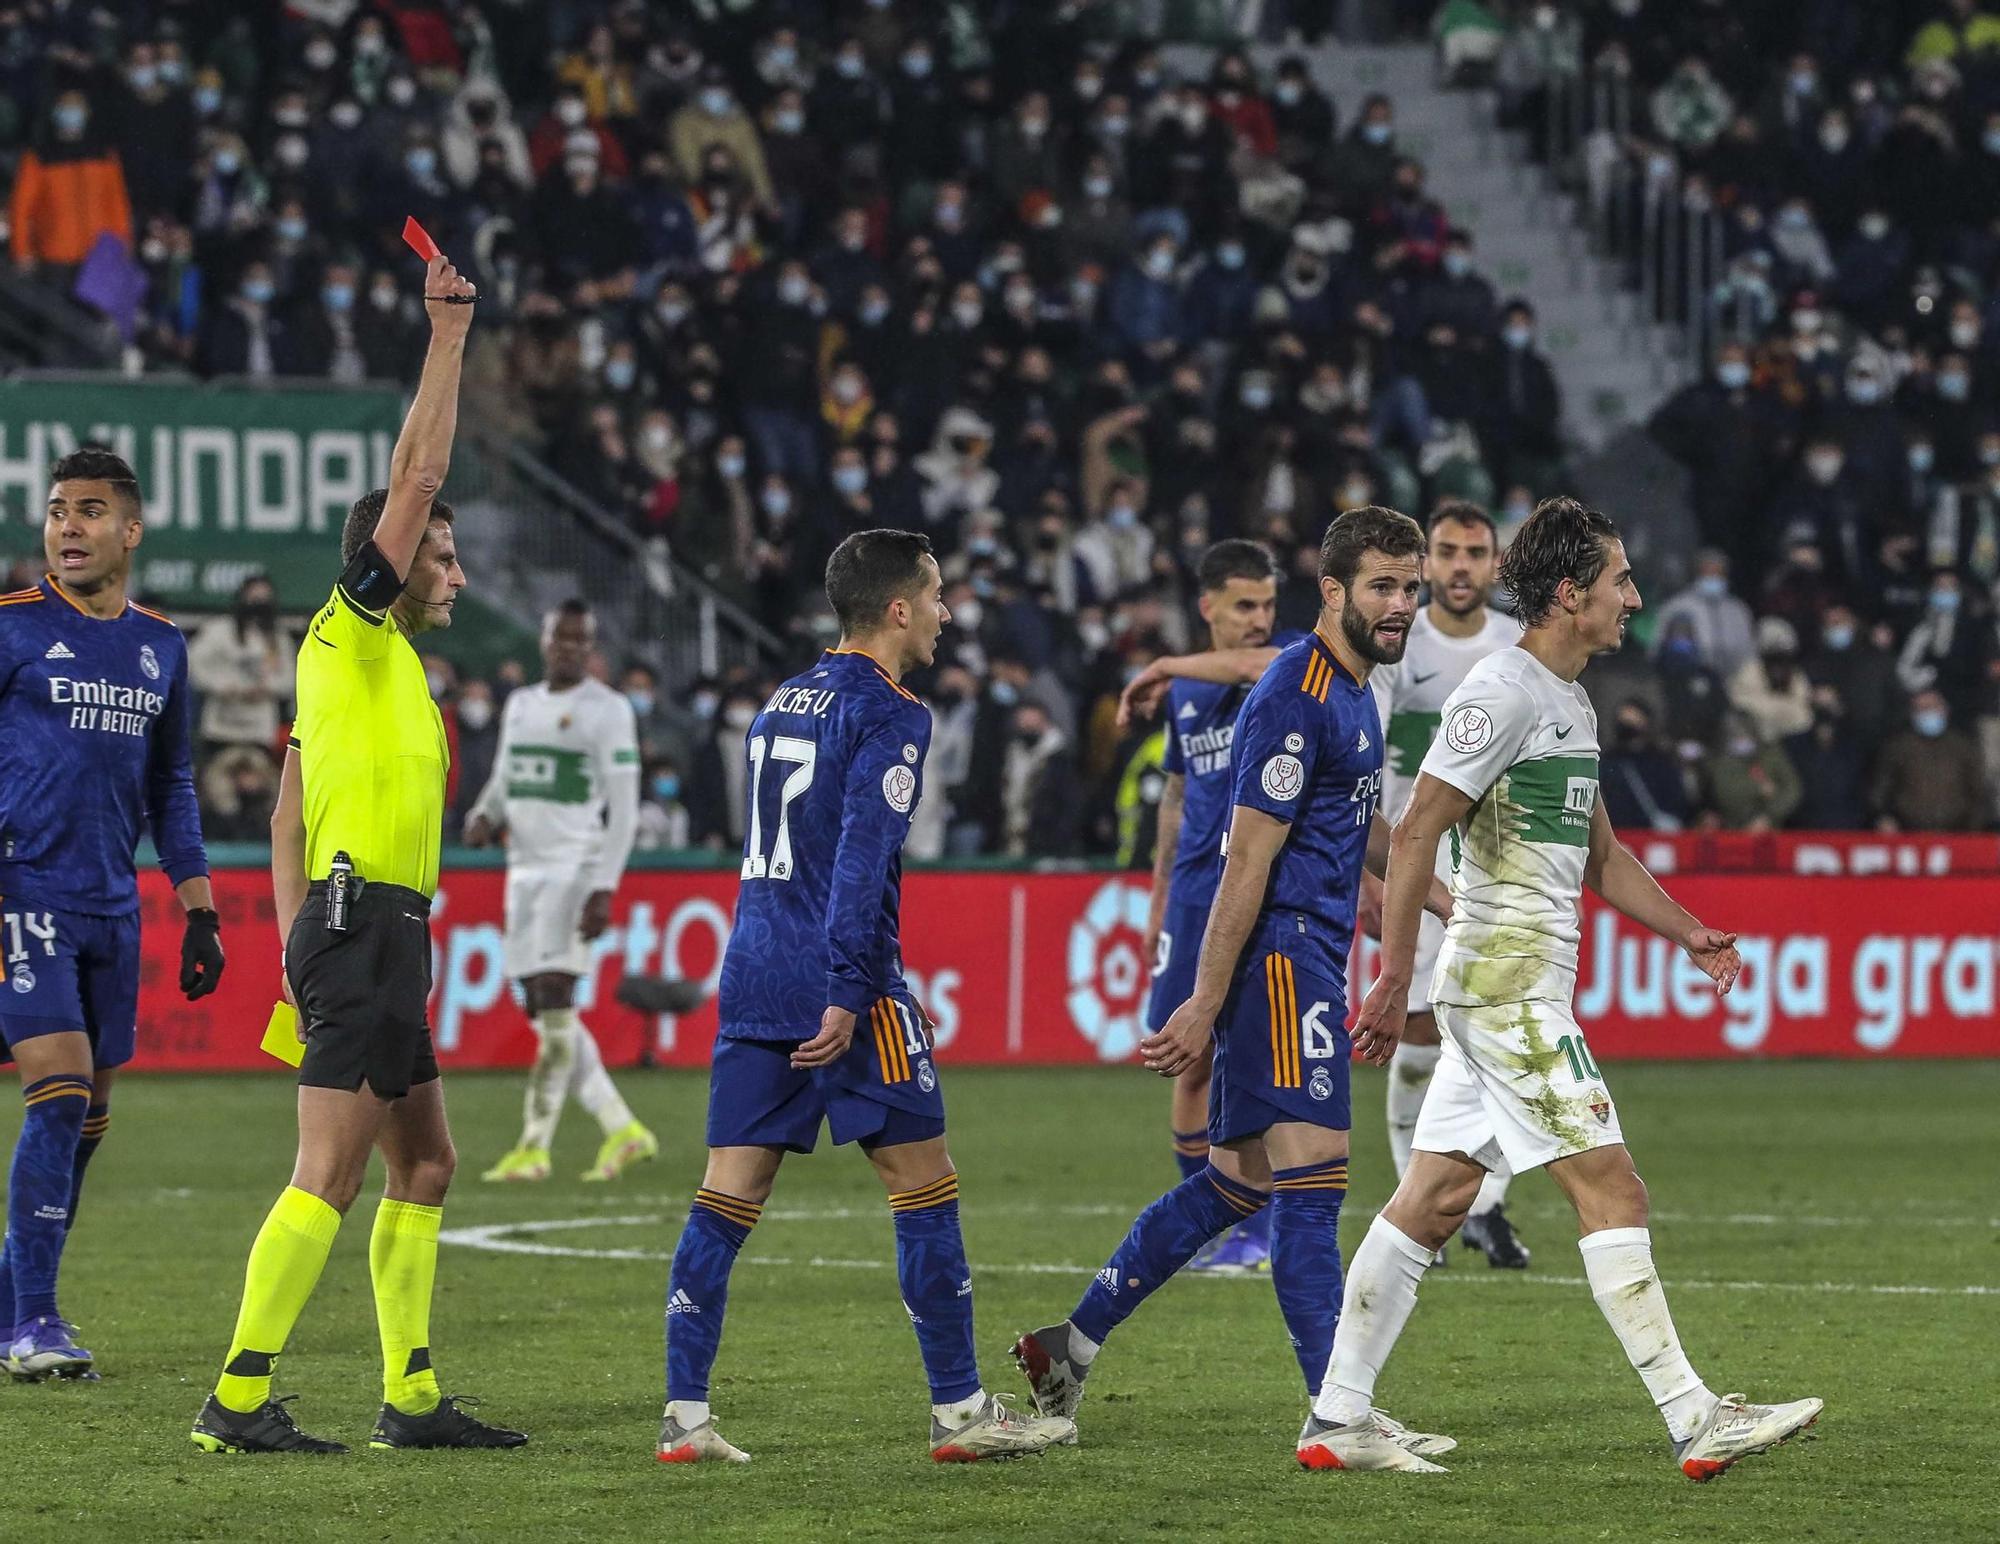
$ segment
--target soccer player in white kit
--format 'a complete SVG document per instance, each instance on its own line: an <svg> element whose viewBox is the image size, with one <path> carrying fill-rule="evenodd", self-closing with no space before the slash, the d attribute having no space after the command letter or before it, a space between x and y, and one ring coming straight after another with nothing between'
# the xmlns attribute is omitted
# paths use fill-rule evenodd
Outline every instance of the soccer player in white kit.
<svg viewBox="0 0 2000 1544"><path fill-rule="evenodd" d="M1667 895L1633 855L1617 843L1599 799L1596 718L1577 678L1593 654L1616 650L1641 602L1623 546L1610 519L1567 498L1545 500L1517 533L1500 570L1527 628L1519 644L1480 661L1443 706L1443 720L1393 835L1384 906L1382 972L1359 1013L1355 1034L1398 1035L1412 990L1420 911L1434 875L1438 843L1449 835L1454 909L1429 993L1444 1047L1418 1122L1410 1168L1352 1259L1328 1370L1295 1452L1308 1468L1438 1471L1397 1439L1373 1408L1375 1382L1413 1308L1424 1269L1457 1229L1486 1172L1503 1157L1516 1172L1543 1165L1577 1211L1583 1267L1595 1300L1665 1419L1677 1468L1700 1482L1805 1430L1824 1407L1816 1397L1770 1407L1711 1393L1682 1350L1652 1257L1645 1188L1634 1169L1605 1080L1573 1015L1582 887L1679 948L1726 993L1742 967L1732 934L1705 927Z"/></svg>
<svg viewBox="0 0 2000 1544"><path fill-rule="evenodd" d="M1500 562L1495 525L1485 510L1466 500L1448 498L1439 502L1429 521L1424 568L1429 600L1414 622L1402 660L1377 667L1370 679L1384 727L1386 746L1382 810L1392 823L1407 805L1421 764L1439 727L1443 705L1477 662L1515 643L1522 633L1518 621L1488 605ZM1428 913L1421 919L1410 1005L1402 1038L1390 1066L1384 1108L1397 1178L1407 1170L1418 1117L1441 1052L1429 997L1429 984L1444 936L1444 925ZM1518 1240L1503 1207L1511 1172L1502 1157L1483 1182L1461 1233L1465 1243L1482 1251L1493 1267L1526 1268L1530 1253ZM1366 874L1362 880L1362 924L1371 935L1380 938L1381 883ZM1448 852L1439 850L1438 876L1450 884ZM1434 1263L1448 1263L1441 1250Z"/></svg>
<svg viewBox="0 0 2000 1544"><path fill-rule="evenodd" d="M489 1181L537 1181L551 1173L551 1149L565 1099L572 1096L599 1121L604 1138L585 1180L606 1181L659 1151L655 1135L635 1118L605 1068L595 1038L574 1010L575 984L590 968L591 942L609 926L610 906L636 833L640 766L634 713L626 698L585 673L595 639L595 620L586 604L572 599L545 617L541 645L547 675L542 683L513 691L505 705L493 770L466 823L465 840L480 847L507 831L505 969L519 983L541 1047L529 1077L520 1141L482 1176Z"/></svg>

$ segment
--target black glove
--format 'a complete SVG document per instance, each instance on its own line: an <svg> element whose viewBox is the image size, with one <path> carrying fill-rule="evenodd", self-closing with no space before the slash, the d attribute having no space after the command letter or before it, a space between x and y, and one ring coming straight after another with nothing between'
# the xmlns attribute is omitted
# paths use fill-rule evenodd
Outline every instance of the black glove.
<svg viewBox="0 0 2000 1544"><path fill-rule="evenodd" d="M216 991L224 966L224 953L219 940L219 917L213 909L199 908L188 911L181 951L180 987L188 1000L193 1001Z"/></svg>

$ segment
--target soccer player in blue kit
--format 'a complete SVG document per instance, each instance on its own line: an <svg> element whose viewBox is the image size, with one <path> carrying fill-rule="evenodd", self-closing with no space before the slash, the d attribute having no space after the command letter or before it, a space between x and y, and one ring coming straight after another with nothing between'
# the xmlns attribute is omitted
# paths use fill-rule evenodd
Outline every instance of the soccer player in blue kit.
<svg viewBox="0 0 2000 1544"><path fill-rule="evenodd" d="M1394 1037L1364 1036L1349 1044L1345 977L1364 863L1379 875L1386 863L1389 830L1376 814L1383 760L1381 724L1367 681L1371 668L1398 660L1417 609L1423 530L1400 513L1371 506L1345 512L1328 527L1319 558L1321 612L1312 636L1284 650L1251 690L1236 722L1232 752L1233 805L1225 865L1204 933L1192 992L1163 1026L1140 1043L1146 1066L1170 1077L1197 1066L1213 1041L1208 1166L1146 1208L1066 1321L1020 1337L1013 1351L1042 1415L1074 1415L1090 1368L1109 1333L1223 1229L1270 1204L1273 1284L1308 1390L1317 1391L1332 1343L1342 1290L1337 1220L1347 1183L1350 1050L1379 1066L1394 1052ZM1451 1442L1394 1428L1414 1451L1444 1451ZM1433 884L1429 905L1448 912L1441 886Z"/></svg>
<svg viewBox="0 0 2000 1544"><path fill-rule="evenodd" d="M172 622L126 597L133 553L144 534L139 485L129 465L108 450L86 446L55 463L43 532L49 571L37 586L0 597L0 1034L20 1073L26 1110L9 1174L6 1240L0 1251L0 1325L10 1326L0 1353L16 1378L91 1377L93 1360L57 1307L57 1273L88 1163L107 1131L113 1071L134 1055L140 963L135 847L143 824L187 914L179 985L191 1001L215 990L224 964L191 772L188 676L184 640Z"/></svg>
<svg viewBox="0 0 2000 1544"><path fill-rule="evenodd" d="M707 1125L708 1163L671 1265L666 1312L667 1403L656 1457L666 1463L748 1459L718 1434L708 1400L733 1265L771 1191L785 1152L812 1152L823 1120L837 1145L858 1141L887 1190L896 1236L899 1283L931 1387L931 1456L943 1463L1036 1453L1075 1434L1072 1421L1021 1416L983 1389L973 1348L971 1281L959 1225L957 1176L946 1146L943 1104L924 1012L905 982L899 941L900 853L920 792L932 716L900 679L933 660L937 636L949 618L928 537L899 530L868 530L847 536L827 561L825 588L841 628L840 645L775 691L749 727L746 746L749 810L737 910L722 968Z"/></svg>
<svg viewBox="0 0 2000 1544"><path fill-rule="evenodd" d="M1169 686L1163 714L1165 787L1161 796L1147 944L1154 971L1145 1019L1148 1032L1159 1030L1192 992L1197 954L1223 864L1223 848L1231 807L1231 747L1237 716L1250 686L1178 679ZM1271 641L1276 609L1277 569L1269 550L1257 542L1230 538L1212 545L1203 555L1196 572L1200 612L1208 626L1211 649L1258 648ZM1210 1056L1206 1053L1173 1083L1171 1103L1173 1150L1184 1180L1207 1168ZM1190 1264L1190 1269L1255 1270L1268 1265L1268 1209L1261 1208L1212 1242Z"/></svg>

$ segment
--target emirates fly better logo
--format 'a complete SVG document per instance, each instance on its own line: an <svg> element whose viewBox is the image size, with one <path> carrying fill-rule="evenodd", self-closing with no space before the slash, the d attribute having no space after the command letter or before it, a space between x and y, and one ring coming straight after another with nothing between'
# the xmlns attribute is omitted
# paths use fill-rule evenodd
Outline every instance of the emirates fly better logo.
<svg viewBox="0 0 2000 1544"><path fill-rule="evenodd" d="M1113 878L1097 890L1070 929L1067 954L1068 1007L1074 1026L1105 1062L1129 1059L1145 1031L1144 1015L1149 983L1142 949L1151 896L1146 888Z"/></svg>

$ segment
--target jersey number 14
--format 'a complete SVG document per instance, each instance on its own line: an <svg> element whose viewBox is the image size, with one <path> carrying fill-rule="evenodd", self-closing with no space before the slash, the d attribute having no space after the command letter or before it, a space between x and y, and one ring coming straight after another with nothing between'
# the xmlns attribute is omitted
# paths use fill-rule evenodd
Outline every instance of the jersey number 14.
<svg viewBox="0 0 2000 1544"><path fill-rule="evenodd" d="M747 742L751 768L746 854L741 869L741 879L789 880L795 868L788 819L791 804L808 790L813 779L817 748L813 740L781 735L768 740L760 734ZM779 789L778 814L774 838L767 854L762 830L761 783L767 761L793 766Z"/></svg>

